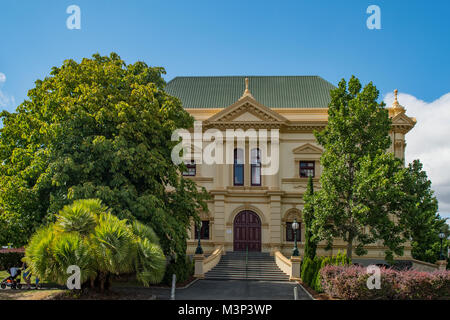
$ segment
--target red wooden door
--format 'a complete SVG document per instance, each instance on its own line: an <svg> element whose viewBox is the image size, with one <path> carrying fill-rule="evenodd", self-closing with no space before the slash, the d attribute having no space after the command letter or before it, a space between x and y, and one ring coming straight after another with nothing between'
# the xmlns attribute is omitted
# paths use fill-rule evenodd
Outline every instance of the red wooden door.
<svg viewBox="0 0 450 320"><path fill-rule="evenodd" d="M242 211L235 217L234 222L234 251L246 251L248 246L248 251L261 251L261 223L260 219L257 214L251 211Z"/></svg>

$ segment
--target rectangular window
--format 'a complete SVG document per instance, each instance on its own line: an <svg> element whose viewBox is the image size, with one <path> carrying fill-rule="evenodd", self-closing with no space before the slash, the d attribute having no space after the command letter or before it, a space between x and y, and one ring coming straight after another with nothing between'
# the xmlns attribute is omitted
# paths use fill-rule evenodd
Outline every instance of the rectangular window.
<svg viewBox="0 0 450 320"><path fill-rule="evenodd" d="M313 161L300 161L300 177L314 177L315 175L315 162Z"/></svg>
<svg viewBox="0 0 450 320"><path fill-rule="evenodd" d="M196 167L195 160L191 160L190 162L186 162L185 164L187 168L187 170L183 172L183 176L196 176Z"/></svg>
<svg viewBox="0 0 450 320"><path fill-rule="evenodd" d="M234 181L234 185L237 186L243 186L244 184L244 153L242 149L235 149L234 152Z"/></svg>
<svg viewBox="0 0 450 320"><path fill-rule="evenodd" d="M261 186L261 163L260 150L258 149L252 149L251 154L251 185L254 186Z"/></svg>
<svg viewBox="0 0 450 320"><path fill-rule="evenodd" d="M294 231L292 228L292 222L287 222L286 225L286 241L294 241ZM297 234L297 241L301 242L301 223L299 222L298 221L299 227L296 232Z"/></svg>
<svg viewBox="0 0 450 320"><path fill-rule="evenodd" d="M201 240L209 240L209 221L202 221L202 226L200 232L200 236ZM198 239L198 228L199 227L195 226L195 239Z"/></svg>

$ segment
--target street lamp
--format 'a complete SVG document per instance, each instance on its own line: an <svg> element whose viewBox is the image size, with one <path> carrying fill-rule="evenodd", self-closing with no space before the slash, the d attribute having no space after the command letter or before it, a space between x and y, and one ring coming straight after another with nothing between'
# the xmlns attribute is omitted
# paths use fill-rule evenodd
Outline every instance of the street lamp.
<svg viewBox="0 0 450 320"><path fill-rule="evenodd" d="M450 241L450 234L447 239L447 258L450 258L450 245L449 247Z"/></svg>
<svg viewBox="0 0 450 320"><path fill-rule="evenodd" d="M195 254L203 254L203 250L201 246L201 232L202 222L200 221L198 222L197 223L197 229L198 241L198 245L196 249Z"/></svg>
<svg viewBox="0 0 450 320"><path fill-rule="evenodd" d="M299 253L297 245L297 231L299 227L299 225L295 218L292 224L292 228L294 233L294 247L293 251L292 256L299 256Z"/></svg>
<svg viewBox="0 0 450 320"><path fill-rule="evenodd" d="M439 260L445 260L445 257L443 253L443 239L445 238L445 234L442 232L439 233L440 243L440 255Z"/></svg>

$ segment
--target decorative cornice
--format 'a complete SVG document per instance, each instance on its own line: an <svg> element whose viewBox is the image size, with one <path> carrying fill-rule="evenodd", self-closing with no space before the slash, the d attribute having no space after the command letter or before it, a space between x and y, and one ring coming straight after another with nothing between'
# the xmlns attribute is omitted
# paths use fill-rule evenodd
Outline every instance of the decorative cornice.
<svg viewBox="0 0 450 320"><path fill-rule="evenodd" d="M199 182L213 182L214 180L214 178L212 177L205 177L189 176L184 176L185 179L194 180L192 181Z"/></svg>
<svg viewBox="0 0 450 320"><path fill-rule="evenodd" d="M282 178L281 181L283 183L300 183L304 182L306 185L309 179L309 178L300 177L297 177L293 178ZM320 181L319 178L312 178L312 181L318 183Z"/></svg>

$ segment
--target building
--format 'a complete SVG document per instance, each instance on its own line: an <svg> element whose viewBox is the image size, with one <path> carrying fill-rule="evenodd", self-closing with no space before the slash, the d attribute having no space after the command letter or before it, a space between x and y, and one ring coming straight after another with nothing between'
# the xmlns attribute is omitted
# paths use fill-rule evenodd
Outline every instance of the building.
<svg viewBox="0 0 450 320"><path fill-rule="evenodd" d="M232 163L208 164L198 161L205 143L192 148L192 157L188 163L188 170L183 174L206 188L212 196L209 206L209 213L201 213L202 223L201 232L202 246L206 254L211 253L217 246L224 245L226 251L254 251L271 252L280 251L288 257L292 252L294 236L291 224L295 218L300 225L297 235L301 255L303 255L304 227L302 221L303 198L309 174L313 177L315 188L319 188L319 180L321 173L320 158L322 151L312 132L327 125L327 107L330 101L329 91L335 86L317 76L232 76L226 77L176 77L167 84L166 91L181 100L185 109L197 120L202 122L202 133L212 128L222 132L224 137L227 129L279 130L279 169L272 175L261 175L261 150L253 147L248 138L240 147L234 142ZM405 134L414 127L416 120L407 115L396 99L389 111L393 121L391 136L393 142L390 150L399 158L405 158ZM367 258L384 259L384 247L375 244L368 247ZM323 243L318 246L318 255L336 253L338 249L345 250L346 244L336 238L332 251L325 252ZM193 254L197 245L195 228L192 224L188 246L188 254ZM411 258L411 248L406 246L404 258ZM268 138L268 150L275 140Z"/></svg>

